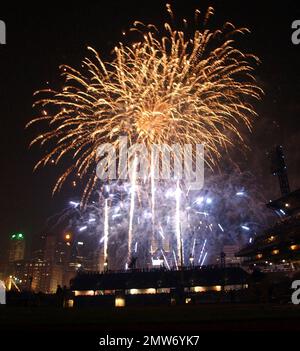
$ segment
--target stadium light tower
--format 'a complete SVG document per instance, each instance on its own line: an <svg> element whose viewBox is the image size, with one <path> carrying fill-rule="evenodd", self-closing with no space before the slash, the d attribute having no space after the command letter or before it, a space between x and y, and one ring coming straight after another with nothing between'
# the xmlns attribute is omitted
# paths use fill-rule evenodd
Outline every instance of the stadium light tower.
<svg viewBox="0 0 300 351"><path fill-rule="evenodd" d="M288 195L290 192L290 187L288 178L287 167L285 162L285 158L282 146L276 146L269 154L269 155L271 162L271 171L274 176L277 175L278 177L281 192L282 196Z"/></svg>

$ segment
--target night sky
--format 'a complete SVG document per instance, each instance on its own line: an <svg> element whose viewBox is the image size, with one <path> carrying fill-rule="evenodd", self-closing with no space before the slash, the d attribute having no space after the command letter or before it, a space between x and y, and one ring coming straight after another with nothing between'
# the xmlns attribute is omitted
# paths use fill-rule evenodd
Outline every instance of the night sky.
<svg viewBox="0 0 300 351"><path fill-rule="evenodd" d="M0 103L1 131L0 236L0 262L4 259L9 234L19 230L32 239L47 230L46 219L64 208L69 200L77 196L73 189L65 187L60 194L53 198L51 194L55 179L61 169L46 168L33 174L33 166L41 155L38 147L28 150L28 144L33 135L32 130L24 130L25 124L35 115L32 107L34 91L46 87L46 81L52 87L60 88L62 81L59 77L58 66L63 63L78 67L86 52L86 47L90 45L99 51L104 58L109 58L112 49L118 41L123 40L121 32L129 27L135 19L161 26L167 19L164 1L111 1L98 1L98 6L88 2L74 3L68 7L47 2L31 8L28 2L8 8L1 4L0 19L5 21L7 28L7 45L0 45ZM257 177L257 182L264 186L266 199L280 196L276 180L269 173L269 164L265 154L274 144L284 145L290 176L291 189L300 188L300 155L299 151L300 129L300 45L293 45L291 41L292 30L291 25L293 21L300 18L300 8L297 2L289 0L272 2L266 1L209 1L176 0L171 2L176 18L184 17L192 19L195 7L204 10L211 4L215 9L215 15L211 25L220 26L227 20L239 26L246 26L251 30L251 34L241 38L240 45L260 58L262 63L255 74L261 86L265 91L265 96L256 108L260 116L255 123L253 133L248 137L251 149L244 157L240 156L241 169L252 171Z"/></svg>

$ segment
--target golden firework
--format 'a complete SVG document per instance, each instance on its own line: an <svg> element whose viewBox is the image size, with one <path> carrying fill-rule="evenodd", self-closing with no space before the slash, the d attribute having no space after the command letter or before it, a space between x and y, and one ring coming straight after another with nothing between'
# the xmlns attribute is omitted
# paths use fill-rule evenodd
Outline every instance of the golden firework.
<svg viewBox="0 0 300 351"><path fill-rule="evenodd" d="M117 144L119 135L127 135L129 144L138 143L144 144L148 148L153 144L204 144L206 149L206 161L213 166L221 156L221 152L229 146L243 140L240 130L242 125L250 129L255 113L250 101L260 98L262 92L255 82L252 72L258 60L255 56L244 53L235 47L235 42L232 38L235 33L246 33L247 29L236 29L232 24L226 23L221 30L197 29L192 36L187 36L184 31L176 30L169 24L165 24L162 35L152 24L147 26L135 21L132 31L138 32L139 40L130 46L122 43L115 47L112 62L104 62L93 48L88 48L90 54L84 59L80 71L65 65L61 67L64 84L61 91L43 90L37 92L38 99L35 106L45 111L29 123L42 122L47 123L46 132L36 137L31 144L38 143L43 145L49 142L52 148L38 163L36 167L50 163L56 164L67 156L74 161L59 178L54 188L54 192L59 189L65 180L75 174L79 178L88 176L89 180L86 184L83 199L87 199L96 182L97 147L106 142ZM210 7L203 22L207 21L212 12ZM169 5L167 10L172 14ZM199 15L198 9L194 14Z"/></svg>

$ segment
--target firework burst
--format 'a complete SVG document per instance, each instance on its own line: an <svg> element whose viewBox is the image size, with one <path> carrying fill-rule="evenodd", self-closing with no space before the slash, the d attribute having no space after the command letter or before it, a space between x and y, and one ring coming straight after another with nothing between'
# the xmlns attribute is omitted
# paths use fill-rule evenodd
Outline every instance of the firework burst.
<svg viewBox="0 0 300 351"><path fill-rule="evenodd" d="M206 151L206 162L213 166L221 156L222 151L239 140L243 143L243 137L240 131L242 124L250 129L255 113L250 102L260 98L262 92L256 84L252 72L258 60L252 55L245 54L236 48L232 38L235 33L244 34L248 29L237 29L227 22L222 29L211 31L207 29L197 30L190 36L179 30L175 30L170 24L165 24L163 31L159 32L153 25L145 25L137 21L131 30L137 33L139 39L132 45L121 43L115 47L112 62L104 62L93 48L89 48L90 54L84 59L80 70L67 66L60 67L65 83L60 91L42 90L36 93L37 98L36 105L43 113L28 124L39 123L46 123L46 131L35 138L31 144L47 145L51 150L37 163L36 167L57 163L68 158L72 160L72 165L66 168L54 187L54 192L58 190L67 178L77 177L85 179L84 202L88 199L96 183L97 148L103 144L109 142L117 146L119 136L126 135L130 144L139 143L148 147L152 144L193 144L204 144ZM205 23L212 13L211 7L205 16ZM167 10L172 15L169 5ZM199 17L198 9L195 14Z"/></svg>
<svg viewBox="0 0 300 351"><path fill-rule="evenodd" d="M80 209L78 202L71 202L64 214L58 216L66 225L65 231L74 233L75 240L87 243L87 250L90 255L96 252L103 252L102 268L104 263L107 259L110 269L123 269L128 261L128 229L130 220L134 220L131 225L135 229L132 233L132 253L137 259L138 268L149 267L153 261L157 263L164 261L165 266L177 268L183 265L189 265L192 257L194 265L214 263L225 245L243 246L260 231L274 220L271 213L264 211L266 200L263 196L261 187L257 186L255 177L249 173L231 173L219 175L213 174L207 178L205 187L200 191L195 191L187 193L183 191L178 192L178 186L172 182L158 186L156 193L156 201L160 204L159 209L156 213L155 230L155 236L152 235L152 224L151 209L148 205L148 191L144 186L139 186L140 205L135 207L135 216L130 219L129 213L131 206L131 183L118 184L118 182L111 182L109 189L110 193L104 204L91 201L84 209ZM177 241L183 241L180 246Z"/></svg>

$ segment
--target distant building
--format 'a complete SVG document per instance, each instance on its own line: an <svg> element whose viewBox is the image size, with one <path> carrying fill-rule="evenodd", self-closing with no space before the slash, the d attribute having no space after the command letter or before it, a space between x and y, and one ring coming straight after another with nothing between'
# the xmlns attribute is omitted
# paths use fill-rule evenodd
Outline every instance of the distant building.
<svg viewBox="0 0 300 351"><path fill-rule="evenodd" d="M9 286L12 289L49 293L55 293L58 285L65 286L69 286L71 278L74 278L79 271L99 271L104 269L104 262L101 266L101 255L103 252L100 247L95 248L93 252L85 242L75 239L72 232L65 232L62 237L51 233L41 235L36 246L28 259L25 259L25 242L23 234L16 234L11 237L11 243L9 251L9 263L0 266L0 277L2 275L3 279L10 282Z"/></svg>
<svg viewBox="0 0 300 351"><path fill-rule="evenodd" d="M56 236L47 234L45 237L44 248L44 253L43 257L45 261L54 262L56 261L57 240Z"/></svg>
<svg viewBox="0 0 300 351"><path fill-rule="evenodd" d="M7 263L2 261L0 261L0 280L4 280L6 276L7 267Z"/></svg>
<svg viewBox="0 0 300 351"><path fill-rule="evenodd" d="M51 263L52 262L41 260L30 260L26 261L20 261L15 264L15 268L14 273L11 277L20 290L24 290L38 292L51 293L55 293L58 285L62 285L63 281L63 266Z"/></svg>
<svg viewBox="0 0 300 351"><path fill-rule="evenodd" d="M22 233L19 233L11 235L10 240L9 254L8 259L9 263L12 263L23 260L25 256L25 239L23 234Z"/></svg>

